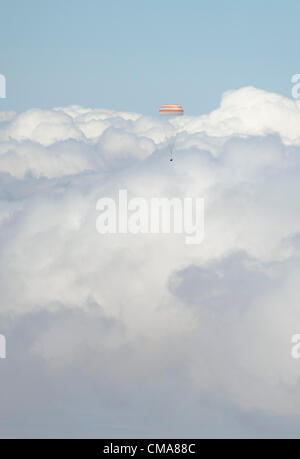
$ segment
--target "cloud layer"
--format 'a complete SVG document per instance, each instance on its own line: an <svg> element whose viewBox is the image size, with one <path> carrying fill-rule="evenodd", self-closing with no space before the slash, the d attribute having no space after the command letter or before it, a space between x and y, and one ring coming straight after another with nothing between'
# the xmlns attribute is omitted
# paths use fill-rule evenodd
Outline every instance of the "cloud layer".
<svg viewBox="0 0 300 459"><path fill-rule="evenodd" d="M74 106L44 111L36 109L20 114L3 114L0 119L0 225L0 244L1 332L7 335L8 359L1 362L0 436L131 436L223 436L296 435L299 428L299 363L291 358L291 336L300 331L300 310L298 302L298 283L300 268L300 103L251 87L225 93L218 109L206 116L173 119L166 132L177 130L175 161L170 165L166 136L160 120L137 114ZM126 189L131 197L203 197L205 201L205 241L199 246L185 246L183 236L114 235L100 236L96 230L96 203L99 198L116 196L119 189Z"/></svg>

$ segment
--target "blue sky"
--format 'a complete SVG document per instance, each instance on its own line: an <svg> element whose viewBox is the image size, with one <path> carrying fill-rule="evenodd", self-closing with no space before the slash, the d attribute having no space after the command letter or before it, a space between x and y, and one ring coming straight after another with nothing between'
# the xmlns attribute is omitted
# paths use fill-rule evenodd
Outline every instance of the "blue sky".
<svg viewBox="0 0 300 459"><path fill-rule="evenodd" d="M78 104L91 107L100 107L139 112L154 115L161 103L179 103L183 105L187 113L194 115L208 112L218 105L222 94L225 90L251 85L290 96L292 75L300 72L298 37L300 10L300 2L295 0L280 1L210 0L150 0L64 0L11 0L7 2L1 1L0 6L2 22L0 32L0 73L5 75L7 80L7 100L0 100L0 110L13 110L20 111L33 107L48 108L59 105Z"/></svg>

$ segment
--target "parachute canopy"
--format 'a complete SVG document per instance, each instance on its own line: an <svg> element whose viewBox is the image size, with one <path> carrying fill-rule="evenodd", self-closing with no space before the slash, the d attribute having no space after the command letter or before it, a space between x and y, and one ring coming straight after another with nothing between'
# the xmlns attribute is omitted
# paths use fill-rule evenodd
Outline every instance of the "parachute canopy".
<svg viewBox="0 0 300 459"><path fill-rule="evenodd" d="M182 107L182 106L175 104L162 105L159 111L160 115L163 116L182 116L184 115L184 111Z"/></svg>

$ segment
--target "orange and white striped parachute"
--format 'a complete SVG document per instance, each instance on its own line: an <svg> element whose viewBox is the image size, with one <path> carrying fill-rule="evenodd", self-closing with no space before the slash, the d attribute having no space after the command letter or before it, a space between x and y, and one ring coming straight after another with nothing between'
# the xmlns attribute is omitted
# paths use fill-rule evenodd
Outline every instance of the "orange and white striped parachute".
<svg viewBox="0 0 300 459"><path fill-rule="evenodd" d="M182 106L175 104L162 105L159 111L160 115L163 116L182 116L184 115L184 111L182 107Z"/></svg>
<svg viewBox="0 0 300 459"><path fill-rule="evenodd" d="M170 161L173 161L173 153L175 148L177 132L176 126L171 123L165 122L167 123L163 123L164 133L165 131L165 137L167 140L170 153L171 157ZM184 111L181 105L174 104L161 105L159 112L160 116L165 117L176 117L184 115Z"/></svg>

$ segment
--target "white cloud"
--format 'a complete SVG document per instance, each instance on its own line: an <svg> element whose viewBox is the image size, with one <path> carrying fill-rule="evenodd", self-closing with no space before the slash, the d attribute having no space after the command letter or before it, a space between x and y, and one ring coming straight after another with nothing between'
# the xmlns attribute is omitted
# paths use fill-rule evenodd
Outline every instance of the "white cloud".
<svg viewBox="0 0 300 459"><path fill-rule="evenodd" d="M300 316L298 302L300 211L299 207L300 177L300 151L298 129L300 122L300 103L252 87L225 93L219 109L206 116L185 118L171 122L179 128L174 164L169 163L164 134L159 119L101 109L93 110L75 106L44 111L34 109L0 123L0 170L1 174L0 237L0 276L2 329L15 351L8 364L22 377L22 366L18 366L21 348L29 362L31 386L25 397L34 399L38 375L46 380L52 389L61 383L79 397L92 386L100 387L108 399L139 400L140 406L133 409L131 429L138 429L143 410L150 410L153 395L163 402L162 387L171 389L166 409L181 395L180 409L174 413L173 431L188 432L193 422L200 426L197 435L207 432L201 410L211 422L209 434L214 435L215 417L231 415L231 433L253 434L253 424L264 417L266 425L281 427L300 413L298 397L298 363L290 358L290 337L299 332ZM119 189L127 189L130 195L140 197L204 197L206 204L206 238L200 247L188 247L181 236L100 236L96 230L96 202L100 197L115 196ZM105 401L93 391L80 409L89 409L96 398L99 404L96 416L100 424ZM160 424L152 411L147 431L165 428L160 407ZM130 407L120 404L111 409L118 416L130 417ZM7 377L5 398L13 401L17 387L10 388ZM205 402L218 407L215 416L205 411ZM64 404L69 399L66 390L60 389L59 394ZM182 414L185 404L192 410L185 419ZM219 434L230 433L230 426L221 426ZM86 380L74 381L83 370ZM8 417L11 410L1 396ZM18 408L25 414L29 407L25 404ZM245 416L243 425L234 416ZM54 409L46 404L43 409L47 412Z"/></svg>

